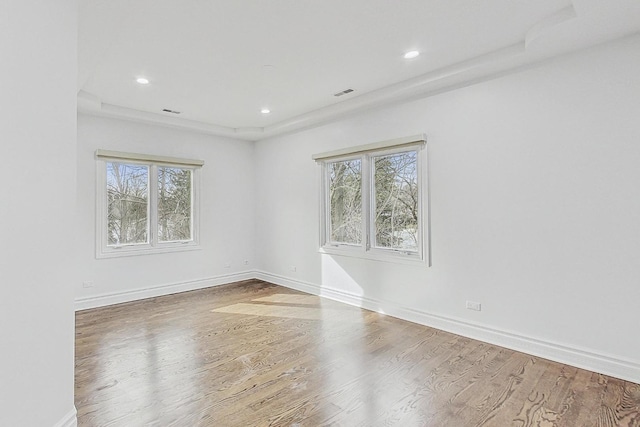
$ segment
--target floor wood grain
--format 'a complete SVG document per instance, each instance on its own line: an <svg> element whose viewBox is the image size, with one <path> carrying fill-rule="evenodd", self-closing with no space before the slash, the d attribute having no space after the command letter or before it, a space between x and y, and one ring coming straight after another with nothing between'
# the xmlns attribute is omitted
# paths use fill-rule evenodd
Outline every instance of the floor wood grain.
<svg viewBox="0 0 640 427"><path fill-rule="evenodd" d="M320 298L256 280L79 312L76 316L76 405L80 427L102 426L374 426L609 427L613 426L640 427L640 385L619 380Z"/></svg>

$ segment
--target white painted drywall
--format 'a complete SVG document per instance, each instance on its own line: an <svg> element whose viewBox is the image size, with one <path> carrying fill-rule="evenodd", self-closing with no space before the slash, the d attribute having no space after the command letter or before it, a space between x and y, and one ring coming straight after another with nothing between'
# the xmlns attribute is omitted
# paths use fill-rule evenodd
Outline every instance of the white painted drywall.
<svg viewBox="0 0 640 427"><path fill-rule="evenodd" d="M235 274L251 269L254 262L254 198L253 143L225 138L114 119L102 118L80 114L78 118L78 200L80 220L76 227L78 235L78 280L74 284L77 299L91 300L100 296L126 293L137 290L145 290L138 295L123 299L135 299L153 294L153 288L188 282L205 280L198 286L205 286L208 279ZM96 164L95 149L102 149L205 160L201 173L201 208L200 235L201 249L193 251L97 259L95 255ZM93 282L93 288L83 288L83 282ZM229 261L232 267L224 268ZM108 303L114 300L102 299Z"/></svg>
<svg viewBox="0 0 640 427"><path fill-rule="evenodd" d="M640 36L610 43L524 71L410 103L390 107L303 132L261 141L256 144L256 252L259 256L258 269L271 274L417 310L570 348L640 364L639 317L640 283ZM318 169L310 157L315 153L421 133L427 133L430 160L432 267L428 268L318 254ZM465 300L481 302L482 312L465 310Z"/></svg>
<svg viewBox="0 0 640 427"><path fill-rule="evenodd" d="M75 251L73 247L75 214L77 27L77 4L75 0L3 0L0 9L0 140L2 150L0 220L0 336L2 341L0 355L0 426L42 427L74 422L74 326L73 283L75 279Z"/></svg>

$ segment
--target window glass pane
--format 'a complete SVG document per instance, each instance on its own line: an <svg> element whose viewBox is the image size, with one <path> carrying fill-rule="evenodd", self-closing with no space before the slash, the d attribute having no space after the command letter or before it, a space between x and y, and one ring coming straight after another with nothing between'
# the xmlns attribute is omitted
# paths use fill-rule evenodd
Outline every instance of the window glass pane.
<svg viewBox="0 0 640 427"><path fill-rule="evenodd" d="M411 151L403 153L374 157L375 215L375 243L376 247L390 248L408 251L418 251L418 190L417 167L417 151Z"/></svg>
<svg viewBox="0 0 640 427"><path fill-rule="evenodd" d="M149 170L147 166L111 162L107 162L107 167L108 235L108 246L142 243L148 243L148 184Z"/></svg>
<svg viewBox="0 0 640 427"><path fill-rule="evenodd" d="M158 167L158 239L163 242L170 241L183 241L192 239L192 170L173 167Z"/></svg>
<svg viewBox="0 0 640 427"><path fill-rule="evenodd" d="M329 190L330 212L330 240L334 242L356 244L362 244L362 203L361 184L362 180L360 159L328 163L330 186Z"/></svg>

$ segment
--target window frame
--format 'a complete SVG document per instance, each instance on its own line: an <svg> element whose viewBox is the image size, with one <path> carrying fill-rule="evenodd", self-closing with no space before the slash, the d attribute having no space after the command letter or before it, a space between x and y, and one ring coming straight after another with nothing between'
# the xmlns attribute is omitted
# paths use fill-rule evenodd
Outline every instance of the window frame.
<svg viewBox="0 0 640 427"><path fill-rule="evenodd" d="M361 182L361 196L364 204L365 195L363 191L364 187L363 183L364 175L364 169L366 165L360 155L348 155L323 163L324 171L324 188L326 188L325 195L325 204L329 209L330 205L329 195L330 180L328 164L338 162L353 160L357 159L361 160L360 166ZM325 225L326 229L325 237L326 241L326 245L333 247L345 246L350 247L360 247L364 244L366 244L366 234L363 228L365 224L364 217L365 212L361 208L361 213L363 217L361 228L361 243L335 242L331 240L332 229L330 212L327 210Z"/></svg>
<svg viewBox="0 0 640 427"><path fill-rule="evenodd" d="M196 250L200 249L200 175L203 162L156 156L119 153L111 157L110 152L98 150L96 154L96 259ZM148 205L147 242L117 245L109 245L108 238L108 202L107 179L107 163L115 163L148 166ZM159 241L158 224L158 171L160 167L187 169L191 171L191 240L165 241Z"/></svg>
<svg viewBox="0 0 640 427"><path fill-rule="evenodd" d="M338 150L336 156L331 153L314 156L319 165L320 173L320 253L346 256L405 264L431 265L430 254L430 240L428 176L428 163L426 139L422 135L421 138L406 138L399 140L389 141L387 146L382 142L354 148L350 154L345 150ZM376 227L375 220L375 163L372 158L416 151L416 170L418 185L418 247L416 251L410 251L375 246ZM362 244L350 244L331 241L330 182L329 163L361 158L362 230ZM400 144L395 141L413 140L413 142Z"/></svg>

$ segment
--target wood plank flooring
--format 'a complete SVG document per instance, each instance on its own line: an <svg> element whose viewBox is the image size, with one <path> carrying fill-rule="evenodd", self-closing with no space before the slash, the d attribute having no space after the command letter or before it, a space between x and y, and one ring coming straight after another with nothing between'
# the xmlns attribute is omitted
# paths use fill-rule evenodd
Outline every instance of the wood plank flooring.
<svg viewBox="0 0 640 427"><path fill-rule="evenodd" d="M640 385L619 380L320 298L256 280L79 312L76 316L76 404L79 426L180 426L408 426L576 427L640 426Z"/></svg>

